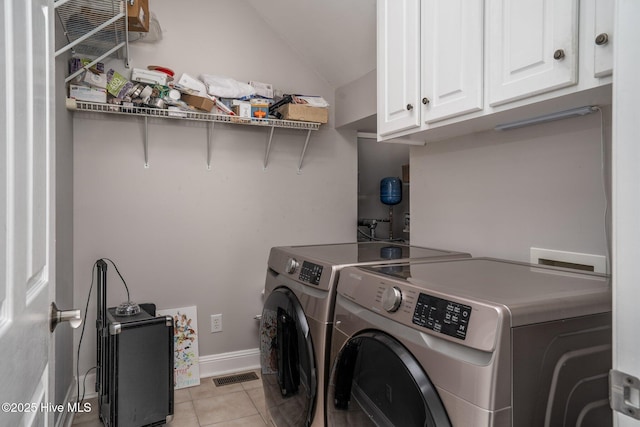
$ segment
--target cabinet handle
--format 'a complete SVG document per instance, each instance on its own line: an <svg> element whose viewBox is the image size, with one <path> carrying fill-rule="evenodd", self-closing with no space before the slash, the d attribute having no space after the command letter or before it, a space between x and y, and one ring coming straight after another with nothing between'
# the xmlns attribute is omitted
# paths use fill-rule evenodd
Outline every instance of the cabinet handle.
<svg viewBox="0 0 640 427"><path fill-rule="evenodd" d="M422 102L425 106L426 105L430 103L430 101L427 97L423 97L425 98L422 98Z"/></svg>
<svg viewBox="0 0 640 427"><path fill-rule="evenodd" d="M596 45L600 46L605 45L608 43L608 34L606 33L602 33L596 36L595 41Z"/></svg>
<svg viewBox="0 0 640 427"><path fill-rule="evenodd" d="M407 104L406 109L410 111L413 109L413 105L411 104Z"/></svg>
<svg viewBox="0 0 640 427"><path fill-rule="evenodd" d="M564 50L563 49L559 49L555 51L553 56L555 60L559 60L564 58L565 56Z"/></svg>

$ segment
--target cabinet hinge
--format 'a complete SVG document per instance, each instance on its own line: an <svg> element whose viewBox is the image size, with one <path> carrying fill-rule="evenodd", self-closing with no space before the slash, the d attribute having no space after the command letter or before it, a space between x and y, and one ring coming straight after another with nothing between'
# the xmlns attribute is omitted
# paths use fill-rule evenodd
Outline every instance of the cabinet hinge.
<svg viewBox="0 0 640 427"><path fill-rule="evenodd" d="M640 380L634 376L615 370L611 370L609 375L610 393L610 402L612 410L619 412L636 419L640 419Z"/></svg>

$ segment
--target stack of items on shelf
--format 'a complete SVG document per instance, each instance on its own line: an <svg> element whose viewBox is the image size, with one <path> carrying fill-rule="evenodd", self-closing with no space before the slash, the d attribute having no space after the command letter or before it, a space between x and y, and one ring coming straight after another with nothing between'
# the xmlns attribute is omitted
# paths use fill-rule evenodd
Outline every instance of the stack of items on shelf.
<svg viewBox="0 0 640 427"><path fill-rule="evenodd" d="M270 84L253 81L243 83L227 77L205 74L195 78L185 73L175 82L174 73L170 68L151 65L146 69L134 68L129 79L112 69L104 72L104 64L98 63L69 83L69 97L81 101L107 103L121 111L130 112L141 111L136 107L167 109L170 116L181 117L187 112L204 112L213 114L234 116L234 121L247 121L266 120L270 118L321 123L328 123L328 104L321 96L279 95ZM72 57L70 61L70 72L73 73L91 61Z"/></svg>

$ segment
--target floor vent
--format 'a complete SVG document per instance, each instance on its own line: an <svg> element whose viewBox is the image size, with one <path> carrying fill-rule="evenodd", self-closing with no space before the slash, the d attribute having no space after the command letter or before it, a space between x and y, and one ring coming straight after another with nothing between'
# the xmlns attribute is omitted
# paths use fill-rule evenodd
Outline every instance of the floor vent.
<svg viewBox="0 0 640 427"><path fill-rule="evenodd" d="M224 377L214 378L213 381L216 386L222 386L234 384L249 381L256 380L260 378L253 372L248 373L236 374Z"/></svg>

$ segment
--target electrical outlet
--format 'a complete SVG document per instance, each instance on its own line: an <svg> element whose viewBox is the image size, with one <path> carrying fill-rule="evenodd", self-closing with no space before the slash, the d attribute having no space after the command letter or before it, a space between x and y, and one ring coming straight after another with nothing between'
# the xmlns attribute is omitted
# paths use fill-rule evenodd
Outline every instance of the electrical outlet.
<svg viewBox="0 0 640 427"><path fill-rule="evenodd" d="M222 332L222 314L214 314L216 315L211 315L211 333Z"/></svg>

